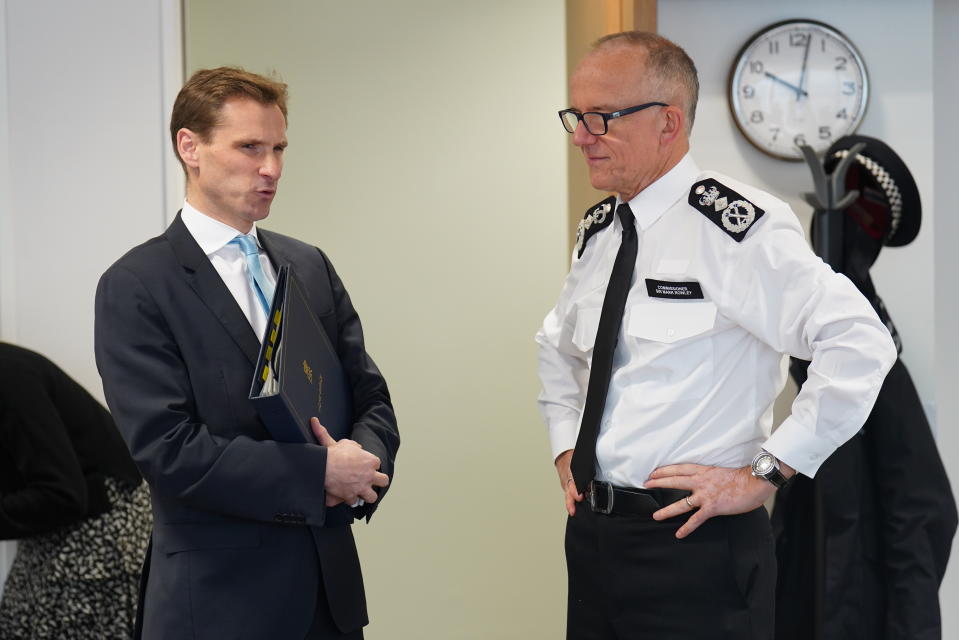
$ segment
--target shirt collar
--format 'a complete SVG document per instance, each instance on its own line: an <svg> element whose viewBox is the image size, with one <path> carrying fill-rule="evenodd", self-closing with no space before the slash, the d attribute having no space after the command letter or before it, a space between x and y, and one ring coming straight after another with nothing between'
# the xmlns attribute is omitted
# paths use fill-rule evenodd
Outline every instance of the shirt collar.
<svg viewBox="0 0 959 640"><path fill-rule="evenodd" d="M241 233L232 227L212 218L193 207L188 202L184 201L181 214L182 221L205 254L209 256L218 251ZM263 248L257 236L257 230L255 224L247 235L252 236L257 242L258 247Z"/></svg>
<svg viewBox="0 0 959 640"><path fill-rule="evenodd" d="M679 198L685 197L700 171L690 153L687 153L679 163L629 201L630 208L636 218L637 223L641 230L645 230L651 226L671 207L676 203ZM617 201L622 202L618 196Z"/></svg>

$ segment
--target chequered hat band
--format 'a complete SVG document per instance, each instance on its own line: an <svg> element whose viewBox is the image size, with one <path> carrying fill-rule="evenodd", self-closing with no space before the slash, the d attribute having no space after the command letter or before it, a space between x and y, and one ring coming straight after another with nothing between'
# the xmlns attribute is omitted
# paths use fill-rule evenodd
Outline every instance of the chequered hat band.
<svg viewBox="0 0 959 640"><path fill-rule="evenodd" d="M887 237L894 236L899 226L902 216L903 200L899 189L894 180L888 172L874 160L858 153L855 159L870 172L888 199L890 210L890 231ZM847 157L850 152L845 149L834 152L834 158L841 159Z"/></svg>

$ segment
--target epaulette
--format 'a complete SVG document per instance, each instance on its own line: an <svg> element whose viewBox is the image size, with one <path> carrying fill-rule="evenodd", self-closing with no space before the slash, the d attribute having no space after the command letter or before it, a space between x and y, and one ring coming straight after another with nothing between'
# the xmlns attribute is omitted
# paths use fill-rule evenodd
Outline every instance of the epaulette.
<svg viewBox="0 0 959 640"><path fill-rule="evenodd" d="M736 192L712 178L708 178L693 184L689 194L688 203L699 211L736 241L741 242L752 225L764 215L765 211Z"/></svg>
<svg viewBox="0 0 959 640"><path fill-rule="evenodd" d="M616 200L615 195L610 197L589 208L577 227L575 250L578 258L581 258L589 239L596 233L611 224L614 217L613 212L613 207Z"/></svg>

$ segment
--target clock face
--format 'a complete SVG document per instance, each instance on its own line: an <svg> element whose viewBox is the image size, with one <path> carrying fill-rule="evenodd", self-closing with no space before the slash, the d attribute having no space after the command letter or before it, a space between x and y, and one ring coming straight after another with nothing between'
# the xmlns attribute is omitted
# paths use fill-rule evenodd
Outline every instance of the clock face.
<svg viewBox="0 0 959 640"><path fill-rule="evenodd" d="M853 133L863 118L868 100L868 78L862 58L849 40L838 31L822 23L806 20L791 20L768 27L749 40L736 58L730 77L729 96L733 118L741 131L751 143L764 152L781 159L802 160L799 145L810 145L820 154L840 137Z"/></svg>

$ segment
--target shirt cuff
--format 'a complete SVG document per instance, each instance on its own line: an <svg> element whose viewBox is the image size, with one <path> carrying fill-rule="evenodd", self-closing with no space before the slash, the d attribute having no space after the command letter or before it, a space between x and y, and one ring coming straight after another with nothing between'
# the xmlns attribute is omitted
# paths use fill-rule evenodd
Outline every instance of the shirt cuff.
<svg viewBox="0 0 959 640"><path fill-rule="evenodd" d="M808 477L814 477L820 466L837 449L837 444L812 433L797 420L790 415L770 437L763 446L764 449L799 472Z"/></svg>
<svg viewBox="0 0 959 640"><path fill-rule="evenodd" d="M579 427L578 420L560 420L549 425L549 436L553 462L561 454L565 451L576 448L575 447Z"/></svg>

